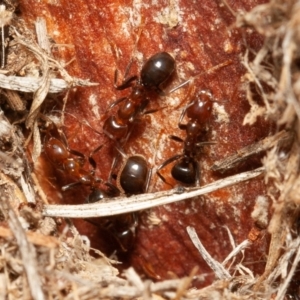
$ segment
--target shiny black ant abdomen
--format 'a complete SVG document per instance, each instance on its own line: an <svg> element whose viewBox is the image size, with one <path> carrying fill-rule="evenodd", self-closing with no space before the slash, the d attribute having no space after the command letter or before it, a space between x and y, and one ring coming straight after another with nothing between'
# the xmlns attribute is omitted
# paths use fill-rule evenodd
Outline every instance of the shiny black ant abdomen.
<svg viewBox="0 0 300 300"><path fill-rule="evenodd" d="M166 52L161 52L151 56L148 60L144 65L141 71L141 84L147 89L153 88L160 92L161 92L160 87L162 84L168 80L175 70L175 60L171 55Z"/></svg>
<svg viewBox="0 0 300 300"><path fill-rule="evenodd" d="M127 195L140 194L145 193L148 188L150 177L150 173L148 165L144 157L135 155L137 156L130 156L122 167L118 177L118 181L119 185L122 189Z"/></svg>

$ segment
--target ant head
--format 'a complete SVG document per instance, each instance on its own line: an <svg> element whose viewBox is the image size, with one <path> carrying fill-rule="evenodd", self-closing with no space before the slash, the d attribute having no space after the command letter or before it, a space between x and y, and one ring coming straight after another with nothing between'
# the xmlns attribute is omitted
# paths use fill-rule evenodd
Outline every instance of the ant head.
<svg viewBox="0 0 300 300"><path fill-rule="evenodd" d="M90 194L86 200L86 203L94 203L102 200L108 197L107 193L100 189L94 189Z"/></svg>
<svg viewBox="0 0 300 300"><path fill-rule="evenodd" d="M187 117L191 119L196 119L200 122L202 123L206 123L211 116L212 113L213 97L210 91L201 90L196 96L195 99L192 103L192 105L188 107L187 112Z"/></svg>

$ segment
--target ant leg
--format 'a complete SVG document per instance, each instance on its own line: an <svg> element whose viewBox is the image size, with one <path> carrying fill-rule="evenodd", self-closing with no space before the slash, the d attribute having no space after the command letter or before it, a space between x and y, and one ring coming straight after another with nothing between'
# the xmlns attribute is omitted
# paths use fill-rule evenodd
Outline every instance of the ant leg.
<svg viewBox="0 0 300 300"><path fill-rule="evenodd" d="M127 66L126 67L124 75L124 78L127 78L128 75L132 64L133 62L133 58L132 56Z"/></svg>
<svg viewBox="0 0 300 300"><path fill-rule="evenodd" d="M147 193L149 188L150 182L152 175L152 170L154 169L150 168L152 169L149 169L146 180L145 189L145 193Z"/></svg>
<svg viewBox="0 0 300 300"><path fill-rule="evenodd" d="M156 108L145 111L144 110L147 106L149 102L149 101L148 97L144 102L144 103L140 110L142 112L142 116L143 115L151 114L164 109L168 107L167 106Z"/></svg>
<svg viewBox="0 0 300 300"><path fill-rule="evenodd" d="M127 156L124 151L121 147L120 145L115 145L116 150L118 151L121 156L125 159L127 159Z"/></svg>
<svg viewBox="0 0 300 300"><path fill-rule="evenodd" d="M88 161L92 168L92 171L91 169L90 174L94 176L95 172L96 172L97 164L93 157L93 155L99 151L104 145L103 143L102 145L101 145L96 148L91 152L90 153L88 157ZM105 185L105 183L101 178L95 177L95 181L99 183L104 183Z"/></svg>
<svg viewBox="0 0 300 300"><path fill-rule="evenodd" d="M144 112L143 111L143 115L151 114L163 109L167 107L163 107L161 108L160 108L148 110Z"/></svg>
<svg viewBox="0 0 300 300"><path fill-rule="evenodd" d="M77 156L79 157L75 159L78 161L79 161L80 165L83 166L86 160L86 156L82 153L76 150L72 149L71 150L68 146L67 149L71 154L72 154L76 156Z"/></svg>
<svg viewBox="0 0 300 300"><path fill-rule="evenodd" d="M179 155L176 155L168 159L164 162L157 168L156 173L163 182L173 187L174 186L166 181L166 180L163 176L159 171L164 168L168 165L174 161L175 161L179 159L184 155L181 154L177 154Z"/></svg>
<svg viewBox="0 0 300 300"><path fill-rule="evenodd" d="M196 101L193 101L191 102L187 105L186 106L183 110L181 114L179 119L178 126L181 130L186 130L187 126L187 124L185 124L181 123L185 115L188 108L192 106L195 102Z"/></svg>
<svg viewBox="0 0 300 300"><path fill-rule="evenodd" d="M133 122L132 122L129 127L127 134L125 138L121 140L121 142L115 140L114 138L114 141L116 141L116 147L119 148L122 153L120 154L124 153L123 149L122 148L127 142L132 132L134 127L133 126ZM132 120L135 121L136 121L136 119ZM123 156L124 158L124 155Z"/></svg>
<svg viewBox="0 0 300 300"><path fill-rule="evenodd" d="M121 84L119 85L117 85L117 82L118 72L116 69L114 79L114 85L115 89L120 90L126 89L126 88L130 87L132 82L137 80L138 78L138 76L134 75L128 78L125 78Z"/></svg>
<svg viewBox="0 0 300 300"><path fill-rule="evenodd" d="M135 116L140 113L143 114L145 114L144 110L148 105L150 101L150 99L146 97L142 102L136 114L135 115Z"/></svg>
<svg viewBox="0 0 300 300"><path fill-rule="evenodd" d="M166 106L162 107L160 107L155 109L151 109L144 112L143 111L143 115L151 114L164 109L168 107Z"/></svg>
<svg viewBox="0 0 300 300"><path fill-rule="evenodd" d="M119 99L118 99L111 104L105 112L106 113L114 107L120 103L128 99L127 97L123 97Z"/></svg>
<svg viewBox="0 0 300 300"><path fill-rule="evenodd" d="M108 175L108 181L110 184L113 178L113 172L117 165L118 160L119 156L117 153L117 157L116 155L113 159L113 161L111 165L110 171Z"/></svg>
<svg viewBox="0 0 300 300"><path fill-rule="evenodd" d="M103 180L99 179L99 182L101 182L110 189L109 192L109 196L112 197L120 195L120 190L115 186L109 182L103 182ZM94 174L97 166L96 162L93 157L93 155L101 149L104 145L103 144L99 146L90 153L88 158L89 162L91 165L93 169L92 172L92 174Z"/></svg>
<svg viewBox="0 0 300 300"><path fill-rule="evenodd" d="M115 76L114 85L116 89L120 90L125 89L129 87L132 81L138 80L138 76L133 76L127 79L126 79L130 69L133 62L133 58L131 57L130 61L126 67L124 76L125 80L123 80L123 83L119 86L117 86L117 71L115 72ZM136 34L136 39L133 52L133 54L136 50L139 39L143 29L144 28L140 27L137 36Z"/></svg>
<svg viewBox="0 0 300 300"><path fill-rule="evenodd" d="M138 221L137 214L136 213L132 213L133 223L133 227L136 227L138 225Z"/></svg>
<svg viewBox="0 0 300 300"><path fill-rule="evenodd" d="M102 144L96 148L91 152L90 153L88 158L89 162L92 166L95 170L96 168L96 163L94 159L93 160L93 155L99 151L100 150L101 150L104 145L105 144Z"/></svg>
<svg viewBox="0 0 300 300"><path fill-rule="evenodd" d="M119 155L121 155L126 158L127 156L120 145L117 141L115 141L117 143L114 146L118 152L114 157L113 160L108 177L108 182L111 183L113 176L113 172L115 169L118 163L119 159Z"/></svg>
<svg viewBox="0 0 300 300"><path fill-rule="evenodd" d="M124 152L120 143L115 137L105 130L103 128L103 133L110 139L115 142L115 143L114 147L118 150L119 153L124 153ZM109 174L108 179L109 182L111 182L113 174L113 172L118 162L118 158L119 154L115 155L117 156L114 156L113 160ZM127 141L132 131L132 127L128 132L125 138L122 142L122 145L124 145Z"/></svg>
<svg viewBox="0 0 300 300"><path fill-rule="evenodd" d="M92 156L104 146L102 145L98 147L89 154L88 159L89 163L92 167L91 174L94 175L96 170L97 165L96 162Z"/></svg>
<svg viewBox="0 0 300 300"><path fill-rule="evenodd" d="M106 182L103 184L109 188L109 196L112 197L116 197L120 195L121 193L121 191L114 185L109 182Z"/></svg>
<svg viewBox="0 0 300 300"><path fill-rule="evenodd" d="M77 181L66 185L61 188L62 191L65 191L71 188L74 188L72 187L79 185L77 184L81 184L81 182L79 181Z"/></svg>

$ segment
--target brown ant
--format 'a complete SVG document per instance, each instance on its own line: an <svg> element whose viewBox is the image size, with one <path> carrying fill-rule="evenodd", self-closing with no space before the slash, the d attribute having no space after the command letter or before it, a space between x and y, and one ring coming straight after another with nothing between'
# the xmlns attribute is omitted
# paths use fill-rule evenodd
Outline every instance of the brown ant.
<svg viewBox="0 0 300 300"><path fill-rule="evenodd" d="M118 175L117 182L118 180L118 186L126 195L130 195L144 193L147 191L150 179L151 172L145 159L142 156L136 155L127 158ZM107 231L112 234L119 245L122 252L126 252L132 247L135 237L135 231L138 220L136 212L110 217L102 218L98 220L96 225L99 225ZM116 193L112 194L109 194L100 189L95 189L89 196L87 200L88 203L92 203L100 201L111 196L116 196Z"/></svg>
<svg viewBox="0 0 300 300"><path fill-rule="evenodd" d="M125 79L121 85L117 86L117 70L115 73L114 87L118 90L122 90L131 87L132 90L129 96L121 98L112 103L107 110L107 112L114 107L122 102L124 102L115 115L109 116L105 121L103 127L103 133L116 143L115 145L116 149L122 151L122 147L126 142L131 132L133 122L142 114L146 114L157 110L144 111L150 100L149 97L149 92L153 90L164 96L165 94L161 89L161 85L167 82L171 75L175 72L176 66L174 58L166 52L159 52L148 59L143 66L139 77L135 75ZM201 73L190 79L183 82L168 92L170 94L188 84L194 78L201 75ZM210 69L206 73L212 72L231 63L231 61L227 61ZM113 170L116 163L116 158L114 158L111 170ZM127 74L129 65L125 74Z"/></svg>
<svg viewBox="0 0 300 300"><path fill-rule="evenodd" d="M65 137L63 133L58 129L54 123L51 123L47 129L45 141L44 146L44 151L46 155L50 161L56 168L60 170L66 175L74 178L76 181L67 185L63 186L62 189L64 191L78 184L82 184L91 187L93 190L98 184L103 182L100 178L96 178L94 175L96 167L96 163L93 158L89 156L88 160L91 165L93 169L90 171L85 171L84 166L87 160L85 156L81 153L75 150L69 148ZM107 184L110 188L110 184L104 183L106 186Z"/></svg>
<svg viewBox="0 0 300 300"><path fill-rule="evenodd" d="M160 86L168 80L175 70L175 61L173 57L166 52L160 52L149 58L143 66L139 77L135 75L125 79L121 85L117 86L117 70L115 73L114 87L118 90L126 89L132 86L132 90L129 96L118 99L109 106L108 111L122 102L124 102L115 115L108 117L105 121L103 127L103 132L111 139L117 142L117 147L121 146L123 142L127 139L130 133L130 126L137 117L138 116L143 113L149 101L148 92L152 90L164 94L161 89ZM131 84L135 81L134 85Z"/></svg>
<svg viewBox="0 0 300 300"><path fill-rule="evenodd" d="M204 132L206 122L208 121L212 113L213 95L208 91L202 91L197 94L195 99L188 104L184 109L181 114L178 125L179 129L186 131L186 138L184 140L176 136L170 136L171 139L184 144L183 149L183 153L175 155L164 162L158 167L156 173L164 182L168 184L160 172L160 170L174 161L177 161L171 171L172 177L176 180L184 184L194 184L199 185L200 175L200 171L198 163L196 159L199 147L208 144L213 144L210 142L200 142L199 140L202 136ZM183 125L182 121L186 114L189 119L188 123Z"/></svg>

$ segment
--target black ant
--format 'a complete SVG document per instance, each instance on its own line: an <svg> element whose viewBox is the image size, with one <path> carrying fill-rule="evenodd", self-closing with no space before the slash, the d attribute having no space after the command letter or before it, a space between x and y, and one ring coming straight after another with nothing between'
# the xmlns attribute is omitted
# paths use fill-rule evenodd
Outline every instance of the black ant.
<svg viewBox="0 0 300 300"><path fill-rule="evenodd" d="M117 111L116 115L108 117L105 121L103 127L103 132L111 139L118 143L118 148L127 139L130 133L130 126L139 114L143 113L149 101L148 94L149 91L154 90L160 94L164 94L161 89L160 86L168 80L175 70L175 61L173 57L166 52L160 52L149 58L143 66L139 77L135 75L125 79L121 85L117 86L117 70L115 74L114 87L118 90L126 89L132 86L132 90L129 96L118 99L110 105L107 111L111 109L122 102L125 102ZM135 81L134 85L131 84Z"/></svg>
<svg viewBox="0 0 300 300"><path fill-rule="evenodd" d="M213 97L211 93L207 91L202 91L197 94L195 99L188 104L182 112L179 120L178 127L182 130L186 130L186 138L184 140L176 136L170 136L171 139L184 144L183 153L175 155L164 162L157 168L157 175L166 183L166 181L159 171L174 161L179 161L172 167L171 174L174 179L184 184L195 184L199 185L200 175L200 171L198 163L196 159L199 147L208 144L213 144L208 142L200 142L199 140L202 136L204 132L206 122L208 121L211 116L212 112ZM185 113L189 119L187 124L182 123Z"/></svg>
<svg viewBox="0 0 300 300"><path fill-rule="evenodd" d="M147 191L150 179L151 173L147 163L144 157L137 155L128 157L126 161L121 168L117 180L119 189L124 193L129 196L129 195L145 193ZM136 213L130 213L111 217L102 218L98 220L96 225L99 225L107 231L112 234L119 245L122 252L127 252L133 245L135 237L135 230L137 226L138 219ZM113 194L109 194L99 189L94 189L87 199L88 204L100 201L111 196L116 196L115 190Z"/></svg>
<svg viewBox="0 0 300 300"><path fill-rule="evenodd" d="M94 170L88 171L84 170L84 165L87 160L85 156L81 153L68 147L66 139L62 132L60 132L56 126L52 122L47 129L45 141L44 146L44 151L46 155L52 164L58 169L62 171L66 175L74 178L76 181L65 186L61 188L64 191L78 184L82 184L91 187L93 190L98 184L103 182L100 178L96 178L94 175L96 167L96 163L91 156L88 159L89 162ZM109 183L103 183L109 186L110 187Z"/></svg>

